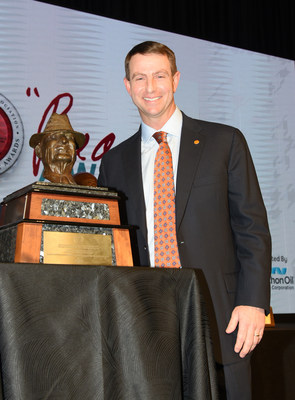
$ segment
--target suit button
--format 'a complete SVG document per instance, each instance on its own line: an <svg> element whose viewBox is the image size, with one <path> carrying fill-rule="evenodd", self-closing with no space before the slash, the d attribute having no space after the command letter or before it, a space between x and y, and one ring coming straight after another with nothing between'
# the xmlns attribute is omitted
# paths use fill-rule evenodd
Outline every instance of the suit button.
<svg viewBox="0 0 295 400"><path fill-rule="evenodd" d="M179 245L183 245L184 243L184 241L180 241L179 244Z"/></svg>
<svg viewBox="0 0 295 400"><path fill-rule="evenodd" d="M144 246L144 250L147 251L147 246Z"/></svg>

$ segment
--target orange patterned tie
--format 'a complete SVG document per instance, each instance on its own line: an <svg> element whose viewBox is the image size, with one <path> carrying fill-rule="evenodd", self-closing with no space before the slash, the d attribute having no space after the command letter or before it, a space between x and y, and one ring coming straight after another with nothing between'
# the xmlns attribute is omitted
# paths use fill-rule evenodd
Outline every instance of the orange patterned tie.
<svg viewBox="0 0 295 400"><path fill-rule="evenodd" d="M153 136L159 144L159 148L156 155L154 170L154 232L155 254L155 266L174 268L180 268L180 263L176 235L175 210L175 196L174 185L173 168L171 151L167 141L167 133L160 131L162 132L156 132Z"/></svg>

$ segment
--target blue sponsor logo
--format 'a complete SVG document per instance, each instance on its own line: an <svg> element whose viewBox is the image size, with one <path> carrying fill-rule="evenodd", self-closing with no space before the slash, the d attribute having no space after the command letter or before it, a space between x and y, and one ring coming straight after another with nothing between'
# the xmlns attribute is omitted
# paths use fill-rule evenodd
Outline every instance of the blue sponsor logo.
<svg viewBox="0 0 295 400"><path fill-rule="evenodd" d="M285 275L287 271L287 268L285 267L282 268L278 267L272 267L271 271L272 275L276 274L281 275Z"/></svg>

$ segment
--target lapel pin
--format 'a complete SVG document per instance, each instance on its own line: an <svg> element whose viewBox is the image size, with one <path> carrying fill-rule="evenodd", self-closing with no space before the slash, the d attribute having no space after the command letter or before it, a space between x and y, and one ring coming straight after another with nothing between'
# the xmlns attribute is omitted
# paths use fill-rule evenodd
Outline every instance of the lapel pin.
<svg viewBox="0 0 295 400"><path fill-rule="evenodd" d="M195 140L194 143L195 145L199 144L199 140Z"/></svg>

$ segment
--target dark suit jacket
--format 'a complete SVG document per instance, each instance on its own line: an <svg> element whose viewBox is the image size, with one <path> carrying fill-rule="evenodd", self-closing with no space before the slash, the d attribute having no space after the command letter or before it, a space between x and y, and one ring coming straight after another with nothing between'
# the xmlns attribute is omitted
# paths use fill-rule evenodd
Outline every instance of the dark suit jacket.
<svg viewBox="0 0 295 400"><path fill-rule="evenodd" d="M233 310L236 305L249 305L269 309L270 295L271 243L266 213L253 164L246 141L240 131L230 126L192 119L183 114L183 119L176 188L176 203L177 237L181 262L183 267L200 268L203 272L211 295L218 328L218 339L215 338L215 346L219 340L221 353L216 349L216 360L225 364L240 360L233 349L237 333L226 335L225 330ZM137 227L137 245L139 260L134 261L142 265L149 265L144 199L141 168L141 134L140 129L136 134L109 151L102 159L98 185L114 188L126 196L127 223Z"/></svg>

